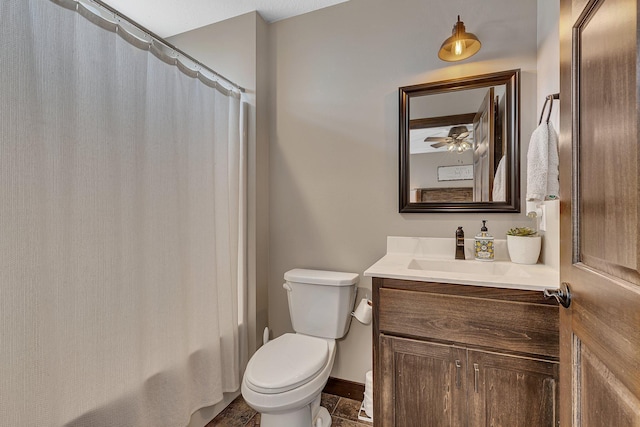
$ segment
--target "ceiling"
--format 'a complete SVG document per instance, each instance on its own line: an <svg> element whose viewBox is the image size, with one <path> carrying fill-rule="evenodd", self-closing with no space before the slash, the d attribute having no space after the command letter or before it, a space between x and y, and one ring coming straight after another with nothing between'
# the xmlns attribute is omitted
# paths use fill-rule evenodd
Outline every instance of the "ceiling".
<svg viewBox="0 0 640 427"><path fill-rule="evenodd" d="M165 38L187 31L221 21L253 11L258 11L267 22L272 22L320 9L347 1L348 0L189 0L185 1L171 0L101 0L106 4L158 35Z"/></svg>

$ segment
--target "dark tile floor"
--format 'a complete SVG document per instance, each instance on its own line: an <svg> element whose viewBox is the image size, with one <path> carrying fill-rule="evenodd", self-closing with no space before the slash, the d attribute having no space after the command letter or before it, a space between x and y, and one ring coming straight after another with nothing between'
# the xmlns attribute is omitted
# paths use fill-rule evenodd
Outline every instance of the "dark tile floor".
<svg viewBox="0 0 640 427"><path fill-rule="evenodd" d="M362 402L324 393L322 395L321 405L327 408L332 418L332 427L371 427L372 423L358 420L358 413ZM260 415L246 404L241 395L240 395L213 420L205 427L258 427L260 424Z"/></svg>

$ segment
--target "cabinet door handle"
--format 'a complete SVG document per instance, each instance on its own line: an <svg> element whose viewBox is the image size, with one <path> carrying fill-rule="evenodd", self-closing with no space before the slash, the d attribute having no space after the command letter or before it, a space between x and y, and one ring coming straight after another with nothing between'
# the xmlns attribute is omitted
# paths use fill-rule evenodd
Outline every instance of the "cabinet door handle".
<svg viewBox="0 0 640 427"><path fill-rule="evenodd" d="M460 374L461 364L460 360L455 360L456 374L456 388L458 388L458 390L461 386L461 379Z"/></svg>
<svg viewBox="0 0 640 427"><path fill-rule="evenodd" d="M478 393L479 373L479 365L476 363L474 363L474 388L476 393Z"/></svg>

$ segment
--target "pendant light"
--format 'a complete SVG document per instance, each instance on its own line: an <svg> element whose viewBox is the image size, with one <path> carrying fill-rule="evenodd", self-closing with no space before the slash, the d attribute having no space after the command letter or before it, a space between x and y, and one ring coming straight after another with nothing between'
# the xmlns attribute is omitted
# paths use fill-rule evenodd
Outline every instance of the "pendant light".
<svg viewBox="0 0 640 427"><path fill-rule="evenodd" d="M481 43L477 37L471 33L467 33L464 24L461 20L458 14L458 22L453 26L452 36L446 39L443 43L438 53L438 57L443 61L452 62L463 60L472 56L480 50Z"/></svg>

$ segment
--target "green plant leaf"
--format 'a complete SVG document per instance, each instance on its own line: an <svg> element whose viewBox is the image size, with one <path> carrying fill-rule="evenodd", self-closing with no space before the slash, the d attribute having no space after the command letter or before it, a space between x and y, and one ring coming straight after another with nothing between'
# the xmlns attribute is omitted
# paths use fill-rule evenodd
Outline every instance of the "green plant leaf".
<svg viewBox="0 0 640 427"><path fill-rule="evenodd" d="M537 231L529 227L515 227L513 228L512 228L507 231L507 235L516 236L529 237L533 237L537 236Z"/></svg>

